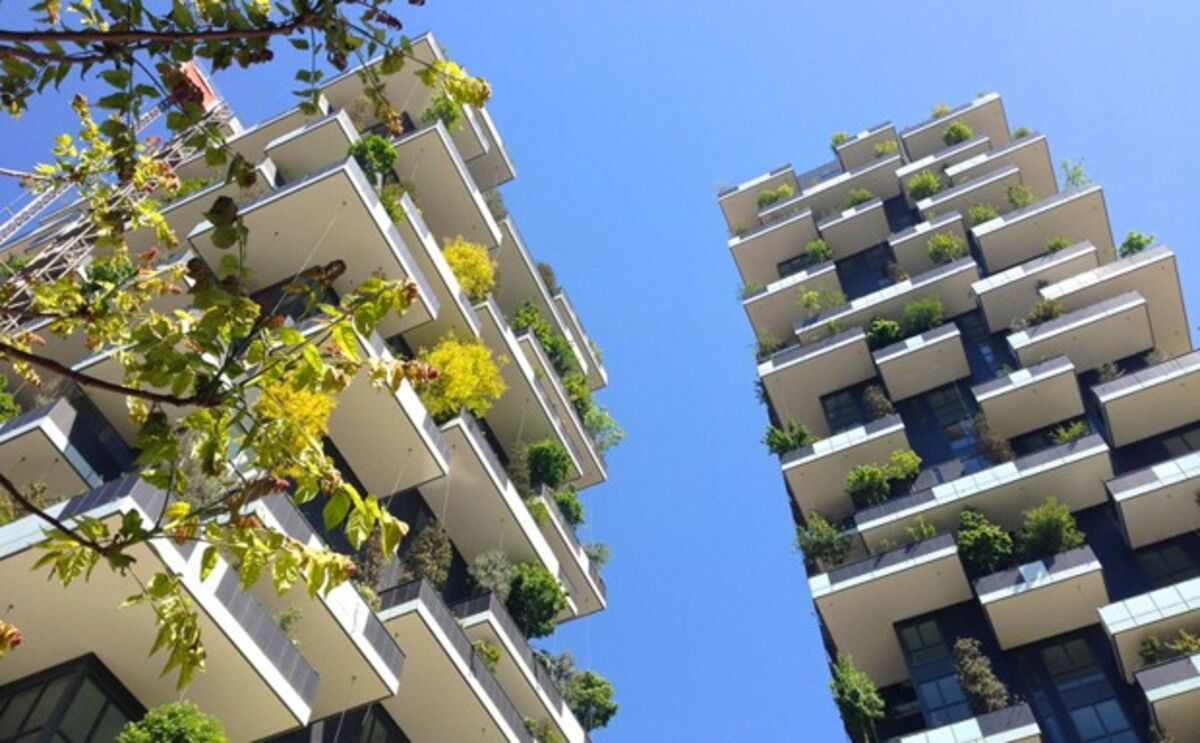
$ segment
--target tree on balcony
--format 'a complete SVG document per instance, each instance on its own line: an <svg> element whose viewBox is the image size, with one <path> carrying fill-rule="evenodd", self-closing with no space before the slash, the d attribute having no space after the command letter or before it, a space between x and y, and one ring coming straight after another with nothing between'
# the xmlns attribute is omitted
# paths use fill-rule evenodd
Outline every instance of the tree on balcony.
<svg viewBox="0 0 1200 743"><path fill-rule="evenodd" d="M830 684L834 699L850 737L857 743L877 743L878 737L875 728L875 721L884 718L885 704L874 683L866 673L856 668L849 656L839 654L831 667L832 678Z"/></svg>
<svg viewBox="0 0 1200 743"><path fill-rule="evenodd" d="M1042 560L1081 546L1085 543L1085 535L1078 527L1068 507L1053 497L1049 497L1041 505L1023 512L1024 524L1017 534L1018 551L1024 561Z"/></svg>
<svg viewBox="0 0 1200 743"><path fill-rule="evenodd" d="M497 283L496 262L491 259L486 248L482 245L466 240L461 235L448 241L443 250L443 254L455 277L464 291L472 302L483 302L495 290Z"/></svg>
<svg viewBox="0 0 1200 743"><path fill-rule="evenodd" d="M554 633L556 617L567 608L567 595L557 578L541 565L530 563L520 563L512 567L510 591L505 605L517 625L527 637L542 637Z"/></svg>
<svg viewBox="0 0 1200 743"><path fill-rule="evenodd" d="M423 404L436 421L443 423L466 409L476 416L484 416L506 388L498 363L489 347L477 338L460 337L449 333L431 348L421 348L416 357L422 362L439 370L439 374L418 391Z"/></svg>
<svg viewBox="0 0 1200 743"><path fill-rule="evenodd" d="M817 511L811 511L806 516L806 525L797 528L795 540L797 548L801 551L805 558L813 563L821 570L827 570L842 564L850 551L852 546L850 537L842 532Z"/></svg>
<svg viewBox="0 0 1200 743"><path fill-rule="evenodd" d="M141 720L126 724L116 738L116 743L229 743L221 724L217 719L203 713L195 704L186 701L168 704L149 710Z"/></svg>
<svg viewBox="0 0 1200 743"><path fill-rule="evenodd" d="M1009 564L1013 553L1013 541L1009 534L979 511L967 509L961 513L957 535L957 541L960 558L969 577L976 578L993 573Z"/></svg>
<svg viewBox="0 0 1200 743"><path fill-rule="evenodd" d="M956 677L967 699L972 712L976 715L981 715L1008 707L1009 699L1007 688L995 674L990 659L983 653L980 640L970 637L959 637L953 645L953 663Z"/></svg>

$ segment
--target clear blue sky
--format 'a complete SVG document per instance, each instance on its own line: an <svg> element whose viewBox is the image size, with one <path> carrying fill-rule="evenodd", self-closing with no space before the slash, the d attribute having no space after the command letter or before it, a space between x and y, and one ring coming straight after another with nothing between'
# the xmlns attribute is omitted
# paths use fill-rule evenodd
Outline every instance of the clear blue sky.
<svg viewBox="0 0 1200 743"><path fill-rule="evenodd" d="M622 711L596 741L838 741L841 730L826 690L827 672L777 464L759 443L766 416L754 399L751 332L734 294L738 280L713 192L719 184L739 182L788 161L802 169L829 159L828 136L837 129L856 131L888 118L902 126L925 118L934 102L959 104L983 89L1002 92L1012 126L1025 125L1048 134L1054 159L1082 157L1092 179L1104 184L1114 232L1151 231L1176 250L1195 325L1200 215L1192 194L1200 165L1198 92L1200 6L1185 3L844 3L813 9L794 2L577 2L505 3L432 0L422 9L395 4L413 33L432 28L454 56L494 84L492 111L520 174L503 191L531 251L554 265L594 337L603 345L612 383L602 395L630 433L610 459L611 482L587 492L589 539L607 540L615 554L605 573L611 591L609 611L562 628L554 641L615 681ZM224 74L217 82L247 123L288 106L289 72L278 66L269 72ZM0 123L0 165L20 166L49 142L37 121L62 120L61 112L39 111L23 124Z"/></svg>

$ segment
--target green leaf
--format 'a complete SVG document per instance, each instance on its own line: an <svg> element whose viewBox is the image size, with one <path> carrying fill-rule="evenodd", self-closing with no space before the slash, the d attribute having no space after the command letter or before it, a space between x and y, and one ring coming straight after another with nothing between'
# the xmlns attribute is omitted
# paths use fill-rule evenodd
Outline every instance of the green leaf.
<svg viewBox="0 0 1200 743"><path fill-rule="evenodd" d="M322 513L324 525L327 532L332 531L338 527L345 519L350 510L352 504L350 498L346 495L339 491L330 496L327 501Z"/></svg>
<svg viewBox="0 0 1200 743"><path fill-rule="evenodd" d="M215 545L211 545L205 548L201 561L200 576L202 581L207 579L207 578L217 566L219 555L218 549Z"/></svg>

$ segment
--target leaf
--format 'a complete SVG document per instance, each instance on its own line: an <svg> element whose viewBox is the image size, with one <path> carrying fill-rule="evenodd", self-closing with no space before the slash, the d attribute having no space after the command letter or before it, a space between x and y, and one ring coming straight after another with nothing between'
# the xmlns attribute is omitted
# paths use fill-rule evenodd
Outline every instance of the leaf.
<svg viewBox="0 0 1200 743"><path fill-rule="evenodd" d="M210 545L205 549L201 559L200 576L202 581L206 580L218 564L219 553L218 548L214 545Z"/></svg>
<svg viewBox="0 0 1200 743"><path fill-rule="evenodd" d="M350 510L352 504L350 498L346 495L339 491L329 497L323 510L323 520L326 532L330 532L337 528L345 519Z"/></svg>

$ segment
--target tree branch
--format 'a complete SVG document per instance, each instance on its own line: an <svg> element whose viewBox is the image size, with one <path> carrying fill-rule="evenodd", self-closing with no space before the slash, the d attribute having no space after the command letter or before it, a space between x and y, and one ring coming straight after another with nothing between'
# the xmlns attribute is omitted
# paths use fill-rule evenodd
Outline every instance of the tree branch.
<svg viewBox="0 0 1200 743"><path fill-rule="evenodd" d="M6 475L0 472L0 486L8 493L10 497L31 513L35 515L58 531L103 555L107 554L107 547L91 539L84 537L60 520L40 508L22 494Z"/></svg>

